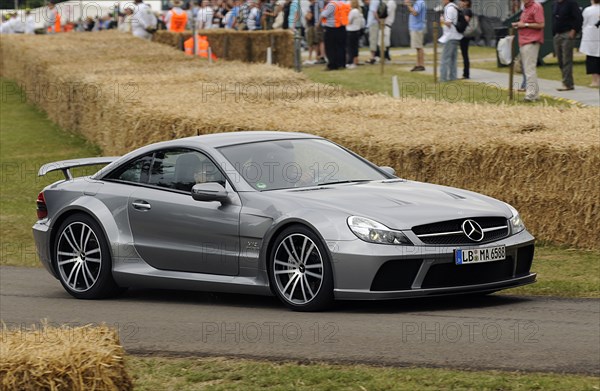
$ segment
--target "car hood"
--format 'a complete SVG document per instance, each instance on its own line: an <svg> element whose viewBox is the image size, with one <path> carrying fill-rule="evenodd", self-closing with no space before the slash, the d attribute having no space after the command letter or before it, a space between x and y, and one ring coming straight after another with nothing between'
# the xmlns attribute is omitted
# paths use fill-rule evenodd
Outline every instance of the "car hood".
<svg viewBox="0 0 600 391"><path fill-rule="evenodd" d="M296 202L299 207L342 212L349 216L354 215L371 218L393 229L409 229L414 226L441 221L465 218L492 216L503 216L507 218L511 218L511 212L505 203L477 193L454 188L418 182L393 180L363 183L328 185L318 187L272 192L278 198Z"/></svg>

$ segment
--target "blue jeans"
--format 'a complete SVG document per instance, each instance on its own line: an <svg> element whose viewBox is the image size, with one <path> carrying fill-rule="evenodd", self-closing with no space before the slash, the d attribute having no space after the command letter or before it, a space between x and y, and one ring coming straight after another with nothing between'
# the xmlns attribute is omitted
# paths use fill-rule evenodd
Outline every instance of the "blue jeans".
<svg viewBox="0 0 600 391"><path fill-rule="evenodd" d="M444 44L442 55L440 75L440 81L443 82L455 80L457 79L457 57L458 47L461 40L450 40Z"/></svg>

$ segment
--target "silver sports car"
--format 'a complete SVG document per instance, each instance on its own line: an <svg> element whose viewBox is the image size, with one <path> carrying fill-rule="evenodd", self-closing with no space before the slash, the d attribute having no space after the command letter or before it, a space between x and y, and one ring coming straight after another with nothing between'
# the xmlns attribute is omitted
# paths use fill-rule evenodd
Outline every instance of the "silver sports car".
<svg viewBox="0 0 600 391"><path fill-rule="evenodd" d="M527 231L517 211L506 203L469 191L400 179L390 167L379 167L335 143L310 134L271 132L238 132L193 137L152 144L121 157L89 158L44 164L38 175L61 169L66 178L46 187L37 198L38 220L32 228L41 262L74 298L89 299L108 297L130 287L200 290L275 295L291 309L309 311L327 308L335 299L385 299L465 293L488 293L535 282L536 274L530 272L534 251L534 238ZM95 175L73 178L71 167L108 164Z"/></svg>

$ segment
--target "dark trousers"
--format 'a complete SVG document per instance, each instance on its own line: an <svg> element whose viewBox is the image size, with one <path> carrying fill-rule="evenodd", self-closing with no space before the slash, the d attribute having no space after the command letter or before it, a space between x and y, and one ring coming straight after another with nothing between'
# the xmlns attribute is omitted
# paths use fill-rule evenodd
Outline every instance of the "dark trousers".
<svg viewBox="0 0 600 391"><path fill-rule="evenodd" d="M360 31L348 31L347 34L347 59L346 63L351 65L354 61L354 58L358 56L359 50L359 40L361 33Z"/></svg>
<svg viewBox="0 0 600 391"><path fill-rule="evenodd" d="M384 52L384 56L386 60L390 60L391 62L391 57L389 52L390 48L386 48ZM378 46L376 51L375 54L376 57L381 57L380 51L380 47Z"/></svg>
<svg viewBox="0 0 600 391"><path fill-rule="evenodd" d="M554 48L554 52L557 58L559 67L562 74L562 81L564 86L570 88L574 87L573 72L572 74L573 66L573 51L575 44L575 40L570 38L568 32L555 34L553 40Z"/></svg>
<svg viewBox="0 0 600 391"><path fill-rule="evenodd" d="M469 78L470 76L470 63L468 51L471 38L469 37L465 37L460 40L460 46L461 54L463 58L463 78Z"/></svg>
<svg viewBox="0 0 600 391"><path fill-rule="evenodd" d="M345 27L342 26L337 28L333 27L325 27L324 38L325 49L328 61L327 67L330 69L334 69L345 68L346 54L346 34Z"/></svg>

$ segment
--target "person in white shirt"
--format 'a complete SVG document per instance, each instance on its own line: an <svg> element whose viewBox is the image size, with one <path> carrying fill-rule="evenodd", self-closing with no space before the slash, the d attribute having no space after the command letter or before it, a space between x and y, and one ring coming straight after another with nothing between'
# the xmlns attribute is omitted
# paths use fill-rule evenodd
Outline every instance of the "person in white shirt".
<svg viewBox="0 0 600 391"><path fill-rule="evenodd" d="M25 28L24 33L27 34L35 34L35 27L36 25L34 16L32 15L30 10L28 8L26 11Z"/></svg>
<svg viewBox="0 0 600 391"><path fill-rule="evenodd" d="M579 50L581 53L586 54L586 73L592 75L592 82L589 87L596 88L600 87L600 0L592 0L591 5L583 10L583 14L582 37Z"/></svg>
<svg viewBox="0 0 600 391"><path fill-rule="evenodd" d="M16 12L14 12L10 14L10 18L6 23L9 34L15 34L19 32L17 31L19 22L17 16Z"/></svg>
<svg viewBox="0 0 600 391"><path fill-rule="evenodd" d="M246 23L248 30L251 31L255 30L260 29L260 10L257 2L252 0L248 3L250 4L250 9Z"/></svg>
<svg viewBox="0 0 600 391"><path fill-rule="evenodd" d="M128 7L124 9L124 13L120 22L118 26L118 30L125 33L131 34L132 32L132 21L133 9L130 7Z"/></svg>
<svg viewBox="0 0 600 391"><path fill-rule="evenodd" d="M0 26L0 34L12 34L14 33L13 28L13 24L11 15L7 14L3 17L3 22Z"/></svg>
<svg viewBox="0 0 600 391"><path fill-rule="evenodd" d="M21 34L25 33L25 20L23 19L23 15L19 16L18 16L16 12L14 12L13 32L17 34Z"/></svg>
<svg viewBox="0 0 600 391"><path fill-rule="evenodd" d="M347 63L346 68L351 69L356 68L358 64L359 44L359 40L362 30L365 26L365 21L358 0L350 0L351 10L348 16L348 25L346 25L347 41Z"/></svg>
<svg viewBox="0 0 600 391"><path fill-rule="evenodd" d="M391 45L391 28L395 21L395 17L397 5L395 0L387 0L387 8L388 16L384 19L385 26L383 34L384 34L385 58L387 60L391 60L389 53L389 49ZM381 32L379 32L377 43L379 45L381 42Z"/></svg>
<svg viewBox="0 0 600 391"><path fill-rule="evenodd" d="M371 52L371 58L366 62L371 64L375 64L376 60L376 53L379 42L376 40L379 35L379 20L377 14L378 9L380 0L371 0L368 7L367 27L369 34L369 48Z"/></svg>
<svg viewBox="0 0 600 391"><path fill-rule="evenodd" d="M209 29L212 28L212 24L214 12L212 8L209 4L209 0L202 0L200 9L198 11L196 22L196 26L197 30Z"/></svg>
<svg viewBox="0 0 600 391"><path fill-rule="evenodd" d="M157 18L153 13L150 7L141 0L135 0L135 7L134 12L132 16L132 34L137 37L149 40L151 40L152 36L152 32L156 30L157 24Z"/></svg>
<svg viewBox="0 0 600 391"><path fill-rule="evenodd" d="M458 20L458 7L450 0L443 0L444 7L443 14L440 18L440 23L443 27L443 35L440 37L439 42L444 44L442 55L440 71L440 81L443 82L455 80L457 79L457 54L460 41L464 36L458 32L455 26Z"/></svg>

